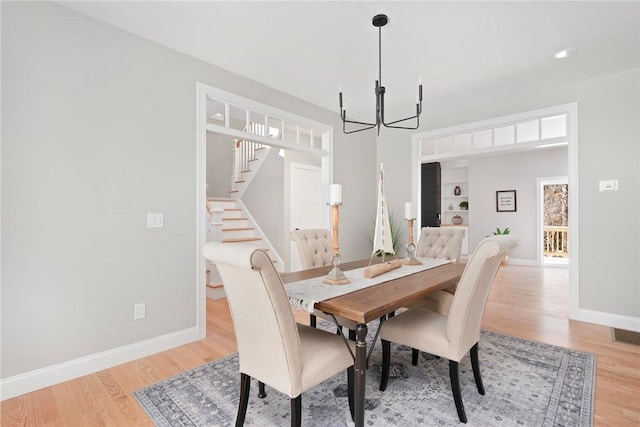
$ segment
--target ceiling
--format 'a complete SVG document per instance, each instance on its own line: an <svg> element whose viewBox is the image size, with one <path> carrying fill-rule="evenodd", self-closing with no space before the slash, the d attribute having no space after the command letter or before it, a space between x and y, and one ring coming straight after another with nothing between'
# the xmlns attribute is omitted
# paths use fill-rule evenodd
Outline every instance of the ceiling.
<svg viewBox="0 0 640 427"><path fill-rule="evenodd" d="M538 2L455 2L373 2L367 1L345 2L290 2L148 1L138 2L85 1L59 3L79 12L333 111L338 111L338 86L342 86L346 107L352 120L374 121L374 83L378 68L378 30L371 23L373 15L386 13L390 21L382 30L382 80L386 90L386 121L414 114L418 80L422 76L425 110L476 102L505 93L525 93L629 69L640 67L640 1ZM564 48L578 48L578 54L562 60L553 59L553 54Z"/></svg>

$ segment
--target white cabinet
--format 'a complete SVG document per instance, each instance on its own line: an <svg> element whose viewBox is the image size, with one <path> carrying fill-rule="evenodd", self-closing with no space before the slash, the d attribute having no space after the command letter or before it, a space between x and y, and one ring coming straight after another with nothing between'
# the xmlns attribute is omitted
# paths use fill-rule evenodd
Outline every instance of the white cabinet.
<svg viewBox="0 0 640 427"><path fill-rule="evenodd" d="M456 226L465 228L465 237L463 241L462 254L468 255L468 232L470 213L468 204L469 196L468 165L468 161L458 161L454 162L441 162L441 226Z"/></svg>

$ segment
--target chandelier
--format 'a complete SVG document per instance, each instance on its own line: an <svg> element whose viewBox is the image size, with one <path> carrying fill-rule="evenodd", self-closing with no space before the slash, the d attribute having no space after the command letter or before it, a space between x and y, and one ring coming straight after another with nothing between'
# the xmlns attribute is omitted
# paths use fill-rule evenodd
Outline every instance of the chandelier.
<svg viewBox="0 0 640 427"><path fill-rule="evenodd" d="M385 88L382 84L381 59L381 28L388 23L388 16L383 14L378 14L372 18L373 26L378 28L379 34L379 63L378 78L375 82L376 108L376 112L375 123L363 122L347 119L347 115L346 110L343 105L343 96L341 88L339 91L339 97L340 113L343 124L343 132L346 134L355 133L377 127L379 135L381 125L390 128L416 130L419 126L419 118L422 111L422 85L419 81L418 96L416 103L416 115L397 120L385 122L384 105L384 100ZM400 123L415 119L415 126L407 126L399 125ZM346 127L347 123L361 126L361 127L347 131Z"/></svg>

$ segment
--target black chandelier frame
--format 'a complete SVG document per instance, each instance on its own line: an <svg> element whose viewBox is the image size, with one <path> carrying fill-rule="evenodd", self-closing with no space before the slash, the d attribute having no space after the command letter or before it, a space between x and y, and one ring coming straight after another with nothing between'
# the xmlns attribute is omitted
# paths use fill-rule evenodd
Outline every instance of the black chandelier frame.
<svg viewBox="0 0 640 427"><path fill-rule="evenodd" d="M340 114L343 124L343 133L349 134L363 131L377 127L377 132L379 136L381 126L398 129L415 130L419 128L419 119L422 112L422 85L420 81L418 91L418 101L416 104L416 115L389 122L385 122L384 103L384 97L386 89L382 84L381 49L381 28L387 24L389 20L387 15L383 14L379 14L373 17L372 22L373 26L378 28L379 36L378 51L379 49L379 63L378 78L375 82L376 108L376 119L374 123L363 122L347 119L347 114L346 110L343 106L343 94L341 89L339 92L339 98ZM414 126L401 126L396 124L415 119L416 121ZM347 124L361 125L362 127L350 130L346 129Z"/></svg>

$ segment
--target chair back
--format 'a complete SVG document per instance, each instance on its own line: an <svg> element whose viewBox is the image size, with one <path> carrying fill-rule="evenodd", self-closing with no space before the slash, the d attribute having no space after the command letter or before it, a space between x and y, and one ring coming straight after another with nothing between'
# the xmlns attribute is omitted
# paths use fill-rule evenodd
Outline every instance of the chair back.
<svg viewBox="0 0 640 427"><path fill-rule="evenodd" d="M466 265L453 298L447 321L447 336L452 350L457 353L458 360L479 340L481 323L488 296L501 262L506 252L517 246L517 239L510 235L497 235L485 238L478 246Z"/></svg>
<svg viewBox="0 0 640 427"><path fill-rule="evenodd" d="M308 269L331 265L331 257L333 254L333 242L331 233L325 229L304 229L292 231L290 235L291 240L295 241L298 251L303 269Z"/></svg>
<svg viewBox="0 0 640 427"><path fill-rule="evenodd" d="M276 271L270 258L264 251L253 246L239 245L227 245L211 241L203 246L204 257L215 264L221 277L233 320L239 355L239 368L241 372L267 384L281 392L290 396L296 396L301 392L302 352L296 323L280 277Z"/></svg>
<svg viewBox="0 0 640 427"><path fill-rule="evenodd" d="M466 232L465 228L457 227L423 227L419 238L415 256L438 259L446 259L459 261L461 252L462 242Z"/></svg>

